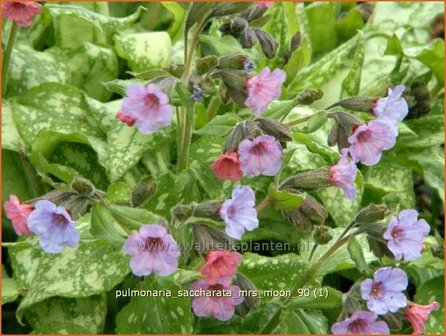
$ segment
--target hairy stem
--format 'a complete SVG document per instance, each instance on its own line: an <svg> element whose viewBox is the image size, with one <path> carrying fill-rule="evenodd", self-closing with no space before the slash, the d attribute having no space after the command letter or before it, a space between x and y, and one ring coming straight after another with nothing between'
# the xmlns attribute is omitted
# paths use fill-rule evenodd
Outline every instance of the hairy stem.
<svg viewBox="0 0 446 336"><path fill-rule="evenodd" d="M8 76L8 71L12 54L13 48L14 43L17 35L18 28L17 24L13 21L12 22L7 43L3 56L2 73L2 93L3 97L5 96L7 84Z"/></svg>
<svg viewBox="0 0 446 336"><path fill-rule="evenodd" d="M256 210L258 214L259 213L267 207L273 202L271 198L267 197L263 200L263 201L256 206Z"/></svg>
<svg viewBox="0 0 446 336"><path fill-rule="evenodd" d="M291 127L305 122L309 120L313 115L311 115L301 118L285 123L283 124L289 127Z"/></svg>

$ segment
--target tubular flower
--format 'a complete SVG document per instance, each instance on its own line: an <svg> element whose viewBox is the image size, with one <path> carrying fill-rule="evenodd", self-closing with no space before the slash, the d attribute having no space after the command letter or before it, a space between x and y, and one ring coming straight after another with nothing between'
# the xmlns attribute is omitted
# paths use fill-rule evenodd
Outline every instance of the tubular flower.
<svg viewBox="0 0 446 336"><path fill-rule="evenodd" d="M334 166L330 167L330 183L342 189L345 197L350 200L354 200L356 195L355 179L357 174L357 169L356 165L353 161L348 158L348 150L343 149L341 158L338 163Z"/></svg>
<svg viewBox="0 0 446 336"><path fill-rule="evenodd" d="M421 305L413 303L407 307L407 311L404 315L409 321L412 325L414 334L424 334L425 327L425 323L428 319L431 312L438 309L441 305L437 302L433 302L428 305Z"/></svg>
<svg viewBox="0 0 446 336"><path fill-rule="evenodd" d="M364 311L356 311L348 318L344 321L335 323L332 327L331 330L333 334L389 334L390 331L387 325L384 321L377 320L378 316L372 312Z"/></svg>
<svg viewBox="0 0 446 336"><path fill-rule="evenodd" d="M239 157L237 152L227 152L223 154L213 163L212 168L215 176L219 179L228 179L234 181L239 181L242 177L242 171L240 165Z"/></svg>
<svg viewBox="0 0 446 336"><path fill-rule="evenodd" d="M228 285L232 282L232 278L234 275L241 260L241 256L239 253L226 250L212 250L207 256L205 265L201 268L201 273L206 279L209 284L213 285L218 283Z"/></svg>
<svg viewBox="0 0 446 336"><path fill-rule="evenodd" d="M404 85L397 85L393 90L389 88L388 91L388 96L384 98L379 98L375 103L372 109L372 113L376 116L382 121L386 121L390 124L395 126L405 118L409 110L408 105L406 101L402 96L405 89Z"/></svg>
<svg viewBox="0 0 446 336"><path fill-rule="evenodd" d="M18 197L15 195L10 195L10 199L4 203L4 207L6 215L11 221L11 223L15 231L19 236L24 235L28 236L31 235L31 231L29 229L27 225L27 221L28 217L33 210L31 206L27 204L20 204Z"/></svg>
<svg viewBox="0 0 446 336"><path fill-rule="evenodd" d="M3 18L7 18L12 20L19 26L24 28L28 27L32 24L34 17L40 14L41 5L35 2L27 1L16 1L12 2L8 1L4 1L2 4L2 14Z"/></svg>

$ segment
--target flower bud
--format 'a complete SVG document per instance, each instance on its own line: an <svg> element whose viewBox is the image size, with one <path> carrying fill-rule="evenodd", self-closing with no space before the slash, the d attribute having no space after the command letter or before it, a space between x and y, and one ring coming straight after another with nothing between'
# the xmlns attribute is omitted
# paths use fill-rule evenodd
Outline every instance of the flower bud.
<svg viewBox="0 0 446 336"><path fill-rule="evenodd" d="M235 251L235 245L233 239L229 237L222 232L207 225L195 223L192 226L192 231L193 237L197 251L204 256L206 256L210 250L228 250Z"/></svg>
<svg viewBox="0 0 446 336"><path fill-rule="evenodd" d="M30 201L30 205L34 207L36 203L40 200L47 200L57 205L59 205L66 200L67 200L73 196L79 196L78 192L66 190L53 190L38 198L34 199Z"/></svg>
<svg viewBox="0 0 446 336"><path fill-rule="evenodd" d="M219 59L217 67L221 69L228 69L245 70L244 62L248 60L248 57L242 54L235 54L233 55L225 56Z"/></svg>
<svg viewBox="0 0 446 336"><path fill-rule="evenodd" d="M248 49L252 48L256 44L258 40L256 36L256 35L252 29L248 28L249 29L246 29L240 34L239 41L243 48L247 48Z"/></svg>
<svg viewBox="0 0 446 336"><path fill-rule="evenodd" d="M261 134L261 131L256 122L247 120L239 123L236 125L229 135L223 147L223 152L232 152L237 151L239 144L245 139L252 139Z"/></svg>
<svg viewBox="0 0 446 336"><path fill-rule="evenodd" d="M60 203L59 206L63 207L69 211L71 216L74 220L78 219L84 215L87 211L88 206L90 205L90 201L87 197L83 196L81 196L75 195L77 196L72 196L66 200Z"/></svg>
<svg viewBox="0 0 446 336"><path fill-rule="evenodd" d="M249 9L252 5L252 3L246 2L221 2L217 4L215 4L215 8L212 12L212 16L224 16L231 15L243 12Z"/></svg>
<svg viewBox="0 0 446 336"><path fill-rule="evenodd" d="M444 245L440 244L435 244L431 246L431 251L433 256L442 259L444 259Z"/></svg>
<svg viewBox="0 0 446 336"><path fill-rule="evenodd" d="M187 205L177 204L171 211L173 219L174 218L182 222L183 221L184 221L191 217L193 212L193 208L191 205Z"/></svg>
<svg viewBox="0 0 446 336"><path fill-rule="evenodd" d="M212 56L205 56L207 57L197 59L196 64L196 70L199 75L203 75L205 74L215 67L219 62L218 58L214 55L210 55Z"/></svg>
<svg viewBox="0 0 446 336"><path fill-rule="evenodd" d="M327 108L328 109L335 108L333 107L339 106L353 111L362 112L369 112L371 111L376 100L376 98L364 97L350 97L352 98L347 98L340 101L334 104Z"/></svg>
<svg viewBox="0 0 446 336"><path fill-rule="evenodd" d="M314 230L313 237L314 239L316 244L320 245L324 245L331 241L333 237L332 236L329 231L328 227L323 226L319 226Z"/></svg>
<svg viewBox="0 0 446 336"><path fill-rule="evenodd" d="M219 220L221 219L218 213L218 211L221 206L223 202L224 201L207 201L194 206L192 211L192 215L196 217L211 218L209 219Z"/></svg>
<svg viewBox="0 0 446 336"><path fill-rule="evenodd" d="M287 179L280 185L280 189L288 189L292 188L294 189L315 190L321 188L330 186L330 172L328 168L321 168L316 170L310 171L306 171L293 176Z"/></svg>
<svg viewBox="0 0 446 336"><path fill-rule="evenodd" d="M328 216L328 212L327 211L322 204L313 197L311 195L307 194L302 203L299 209L313 224L317 225L321 224L325 222Z"/></svg>
<svg viewBox="0 0 446 336"><path fill-rule="evenodd" d="M277 121L270 119L261 118L257 118L255 121L259 127L261 131L265 134L270 135L277 139L277 140L281 142L284 141L291 141L292 139L292 135L288 127L281 123Z"/></svg>
<svg viewBox="0 0 446 336"><path fill-rule="evenodd" d="M156 185L152 178L150 177L145 177L139 181L135 187L132 192L131 198L131 202L133 207L138 207L146 203L154 194L156 190Z"/></svg>
<svg viewBox="0 0 446 336"><path fill-rule="evenodd" d="M260 303L259 295L257 289L248 278L239 273L236 273L233 282L233 284L238 286L242 291L246 291L248 295L244 296L244 301L240 304L236 306L236 314L240 316L246 315L251 309L255 309L259 307Z"/></svg>
<svg viewBox="0 0 446 336"><path fill-rule="evenodd" d="M253 21L261 17L268 9L268 7L254 6L252 6L242 13L242 17L243 17L249 22Z"/></svg>
<svg viewBox="0 0 446 336"><path fill-rule="evenodd" d="M409 107L409 112L405 119L416 119L421 117L425 115L430 112L430 102L431 98L429 90L424 82L422 80L413 82L409 90L404 94L404 98L407 102Z"/></svg>
<svg viewBox="0 0 446 336"><path fill-rule="evenodd" d="M222 36L229 35L231 34L231 24L229 23L226 23L222 24L219 28L219 30L222 34Z"/></svg>
<svg viewBox="0 0 446 336"><path fill-rule="evenodd" d="M71 183L71 188L76 191L79 195L86 196L91 196L95 193L96 189L94 185L89 180L79 176L76 176Z"/></svg>
<svg viewBox="0 0 446 336"><path fill-rule="evenodd" d="M353 222L360 224L368 224L375 223L383 219L386 215L388 210L386 206L384 205L380 205L370 204L359 212L354 219Z"/></svg>
<svg viewBox="0 0 446 336"><path fill-rule="evenodd" d="M328 141L329 146L333 146L337 144L339 149L341 149L349 147L348 137L353 133L353 129L358 126L362 124L361 120L347 113L343 112L333 112L328 115L329 117L334 119L335 123L331 129L329 133L327 143Z"/></svg>
<svg viewBox="0 0 446 336"><path fill-rule="evenodd" d="M276 55L279 45L270 34L258 28L254 28L252 29L260 43L263 52L267 58L272 59Z"/></svg>
<svg viewBox="0 0 446 336"><path fill-rule="evenodd" d="M308 231L312 228L312 224L309 218L302 214L298 207L293 209L284 210L280 213L285 217L293 223L299 230L304 231Z"/></svg>
<svg viewBox="0 0 446 336"><path fill-rule="evenodd" d="M310 105L314 102L322 98L322 97L324 93L322 90L318 89L306 89L299 93L299 94L297 98L297 103L303 105Z"/></svg>
<svg viewBox="0 0 446 336"><path fill-rule="evenodd" d="M246 91L246 86L245 82L248 77L246 73L244 71L240 70L229 69L225 69L219 71L215 73L215 76L223 81L226 86L239 90Z"/></svg>
<svg viewBox="0 0 446 336"><path fill-rule="evenodd" d="M234 37L237 37L244 32L248 25L247 21L243 18L242 17L238 17L232 22L230 26L231 32Z"/></svg>
<svg viewBox="0 0 446 336"><path fill-rule="evenodd" d="M348 148L350 145L348 141L348 136L346 133L344 128L340 124L336 122L331 129L328 135L328 137L327 142L329 146L333 146L338 145L338 149L341 150L345 148Z"/></svg>

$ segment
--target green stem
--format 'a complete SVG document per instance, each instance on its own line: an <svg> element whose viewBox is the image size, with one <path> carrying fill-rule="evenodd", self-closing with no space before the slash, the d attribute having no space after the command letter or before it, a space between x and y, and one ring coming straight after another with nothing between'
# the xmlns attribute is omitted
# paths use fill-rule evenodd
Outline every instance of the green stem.
<svg viewBox="0 0 446 336"><path fill-rule="evenodd" d="M218 109L220 105L220 101L219 97L215 96L214 96L209 103L207 110L207 118L208 122L212 120L216 115Z"/></svg>
<svg viewBox="0 0 446 336"><path fill-rule="evenodd" d="M179 149L178 166L178 171L182 171L188 167L190 151L190 148L193 130L193 117L194 119L193 111L188 111L186 108L182 107L180 109L180 114L182 111L183 117L183 121L181 129L181 144Z"/></svg>
<svg viewBox="0 0 446 336"><path fill-rule="evenodd" d="M283 124L286 126L291 127L305 122L309 120L313 115L311 115L301 118L285 123Z"/></svg>
<svg viewBox="0 0 446 336"><path fill-rule="evenodd" d="M267 207L273 202L271 198L267 197L263 200L263 201L256 206L256 210L258 214L259 213Z"/></svg>
<svg viewBox="0 0 446 336"><path fill-rule="evenodd" d="M309 263L311 261L318 246L319 246L316 242L313 246L308 259Z"/></svg>
<svg viewBox="0 0 446 336"><path fill-rule="evenodd" d="M13 21L10 29L9 36L5 50L3 55L2 74L2 93L3 97L5 96L7 84L8 76L8 71L12 54L13 48L14 43L17 35L18 28L17 24Z"/></svg>

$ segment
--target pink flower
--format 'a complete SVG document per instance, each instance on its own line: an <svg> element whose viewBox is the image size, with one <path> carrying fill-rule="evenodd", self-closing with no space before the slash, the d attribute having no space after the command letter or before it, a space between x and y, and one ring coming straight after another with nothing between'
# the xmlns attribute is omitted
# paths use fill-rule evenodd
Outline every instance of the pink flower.
<svg viewBox="0 0 446 336"><path fill-rule="evenodd" d="M2 14L3 18L7 18L13 20L18 26L23 27L28 27L32 24L34 16L40 15L41 5L35 2L28 1L18 2L11 2L4 1L2 4Z"/></svg>
<svg viewBox="0 0 446 336"><path fill-rule="evenodd" d="M248 97L245 102L245 105L252 108L255 115L258 115L266 109L270 102L279 98L281 91L281 87L286 77L286 73L280 69L275 69L272 73L268 67L265 67L261 73L256 76L251 77L247 79L246 84L248 93Z"/></svg>
<svg viewBox="0 0 446 336"><path fill-rule="evenodd" d="M118 112L116 116L117 118L117 119L126 124L129 126L133 126L135 122L135 119L132 118L125 115L120 111L121 112Z"/></svg>
<svg viewBox="0 0 446 336"><path fill-rule="evenodd" d="M217 284L210 285L206 280L198 280L192 284L191 289L196 291L197 295L193 295L192 308L196 316L203 317L212 316L221 321L227 321L235 314L235 306L243 302L244 298L240 294L240 288L236 286Z"/></svg>
<svg viewBox="0 0 446 336"><path fill-rule="evenodd" d="M247 139L243 140L239 145L238 151L240 156L241 170L247 175L251 177L260 175L273 176L280 170L282 162L282 148L279 142L274 137L267 135L262 135L251 140Z"/></svg>
<svg viewBox="0 0 446 336"><path fill-rule="evenodd" d="M118 119L128 124L133 122L140 132L144 134L150 134L156 131L161 127L169 125L172 119L173 113L173 108L169 103L169 97L164 93L154 84L150 84L146 87L140 84L132 84L127 87L126 93L127 97L123 99L121 111L118 115Z"/></svg>
<svg viewBox="0 0 446 336"><path fill-rule="evenodd" d="M217 159L212 165L212 169L215 175L219 179L228 179L234 181L239 181L242 177L242 171L241 171L239 158L237 152L226 152Z"/></svg>
<svg viewBox="0 0 446 336"><path fill-rule="evenodd" d="M201 273L206 279L209 284L212 285L219 283L221 284L228 285L232 282L232 278L236 271L239 264L241 260L241 256L239 253L226 250L212 250L207 256L205 265L201 268Z"/></svg>
<svg viewBox="0 0 446 336"><path fill-rule="evenodd" d="M349 152L352 158L356 162L360 162L368 166L372 166L379 162L383 151L392 148L396 142L396 132L395 128L378 120L374 120L365 125L361 125L355 129L354 133L348 138L348 142L350 143Z"/></svg>
<svg viewBox="0 0 446 336"><path fill-rule="evenodd" d="M428 305L421 305L413 303L407 307L407 311L404 315L409 321L412 325L414 334L424 334L425 325L424 325L432 311L436 310L440 307L439 303L434 301Z"/></svg>
<svg viewBox="0 0 446 336"><path fill-rule="evenodd" d="M356 192L355 183L354 183L357 173L357 169L356 165L353 161L348 158L348 150L343 149L341 158L338 163L334 166L330 167L330 183L341 188L343 191L345 197L351 200L355 199Z"/></svg>
<svg viewBox="0 0 446 336"><path fill-rule="evenodd" d="M272 7L270 6L274 5L274 1L257 1L256 4L257 6L262 7Z"/></svg>
<svg viewBox="0 0 446 336"><path fill-rule="evenodd" d="M397 85L393 90L389 88L387 97L377 99L372 109L372 113L380 120L394 126L403 120L406 116L408 112L408 105L406 101L402 96L405 89L404 85Z"/></svg>
<svg viewBox="0 0 446 336"><path fill-rule="evenodd" d="M378 316L376 314L366 311L355 311L350 317L343 321L335 323L332 327L331 330L333 334L351 334L355 335L362 334L389 334L390 332L387 324L383 321L377 320Z"/></svg>
<svg viewBox="0 0 446 336"><path fill-rule="evenodd" d="M20 204L18 197L15 195L10 195L10 199L4 203L4 207L6 215L11 221L13 227L15 231L19 236L24 235L28 236L31 235L31 231L29 229L27 225L27 221L28 217L33 210L31 206L27 204Z"/></svg>
<svg viewBox="0 0 446 336"><path fill-rule="evenodd" d="M420 257L423 250L423 242L429 233L430 231L430 225L423 219L418 219L418 211L411 209L407 209L401 211L398 215L391 218L389 225L383 236L383 237L387 242L388 249L394 254L396 260L400 260L403 259L407 261L415 260Z"/></svg>
<svg viewBox="0 0 446 336"><path fill-rule="evenodd" d="M144 225L140 227L139 232L135 233L129 236L123 247L124 251L131 256L130 267L135 275L140 276L145 276L153 273L162 276L166 276L174 272L178 266L178 262L177 258L181 255L176 242L163 226L155 224L153 225Z"/></svg>

